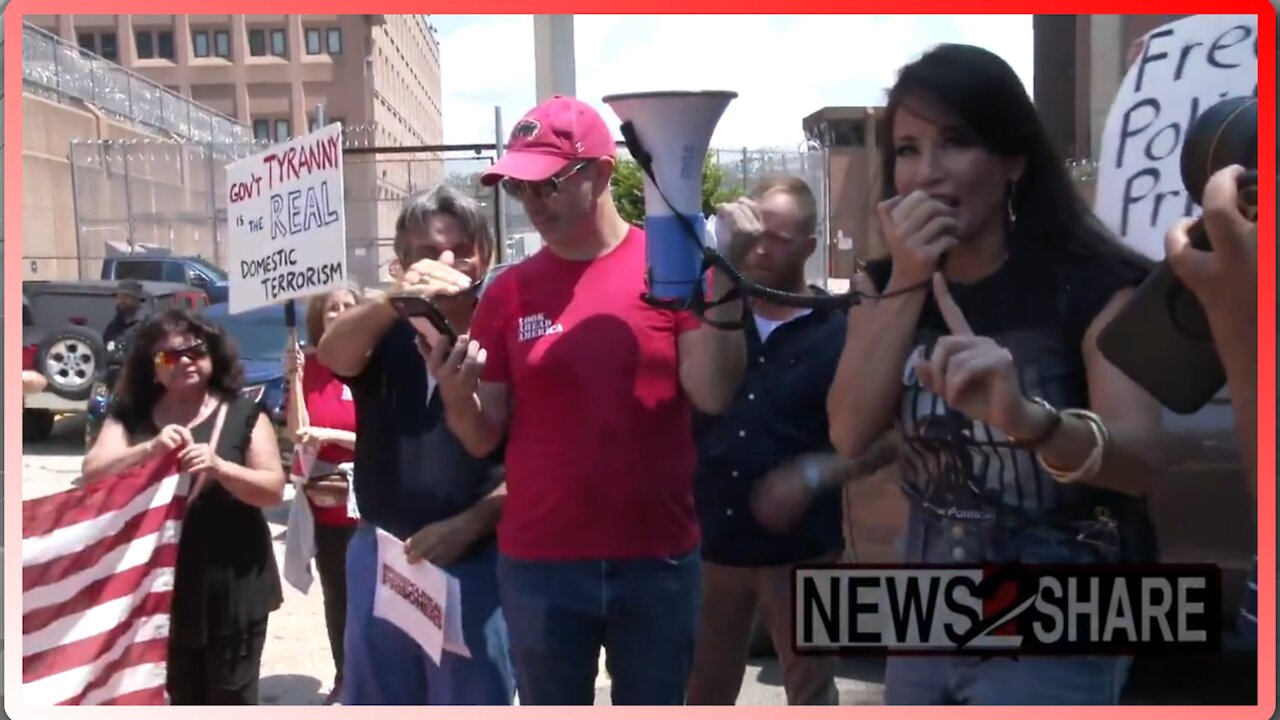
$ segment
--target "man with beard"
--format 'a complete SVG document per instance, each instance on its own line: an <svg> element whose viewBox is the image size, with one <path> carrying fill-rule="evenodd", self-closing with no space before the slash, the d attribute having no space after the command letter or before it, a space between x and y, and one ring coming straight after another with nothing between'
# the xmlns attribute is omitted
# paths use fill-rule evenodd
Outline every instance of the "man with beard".
<svg viewBox="0 0 1280 720"><path fill-rule="evenodd" d="M121 340L143 319L140 310L144 291L142 286L137 280L121 280L117 287L116 298L116 313L104 330L103 335L104 344L109 344L114 341Z"/></svg>
<svg viewBox="0 0 1280 720"><path fill-rule="evenodd" d="M793 705L838 704L833 657L796 656L792 640L791 570L796 563L835 560L843 545L840 502L814 502L807 516L785 535L773 534L756 523L748 503L754 483L777 467L807 454L831 452L825 401L847 333L845 313L787 307L752 298L744 318L749 368L731 406L720 415L695 414L695 430L699 459L695 485L697 508L703 535L701 619L688 698L689 704L734 705L743 679L757 606L781 661L788 702ZM749 197L720 207L717 216L717 233L733 227L743 236L732 241L739 254L731 260L747 277L761 285L793 293L823 292L805 285L804 265L816 248L817 205L811 190L801 178L783 177L766 180Z"/></svg>
<svg viewBox="0 0 1280 720"><path fill-rule="evenodd" d="M342 705L507 705L513 701L515 688L505 622L498 603L495 530L506 493L500 470L500 450L472 457L446 425L441 393L425 362L424 336L384 298L349 309L337 317L319 342L318 359L352 390L357 424L353 485L360 521L347 552L348 595ZM432 192L415 195L406 202L396 223L394 245L398 267L393 294L412 294L432 302L459 333L467 332L477 300L476 285L489 269L494 245L482 210L473 199L444 185ZM470 658L445 650L438 665L410 635L373 613L376 586L388 580L379 574L378 530L400 539L410 563L425 559L458 579L462 600L462 633Z"/></svg>

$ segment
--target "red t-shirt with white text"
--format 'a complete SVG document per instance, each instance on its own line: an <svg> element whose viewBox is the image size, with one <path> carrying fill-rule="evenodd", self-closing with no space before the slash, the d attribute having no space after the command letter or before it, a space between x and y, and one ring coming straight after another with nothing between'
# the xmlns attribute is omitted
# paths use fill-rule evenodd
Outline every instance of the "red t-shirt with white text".
<svg viewBox="0 0 1280 720"><path fill-rule="evenodd" d="M691 430L691 406L678 381L677 335L699 326L695 316L656 309L644 304L646 259L644 231L633 227L622 243L608 254L590 261L568 261L544 250L496 276L482 297L472 323L472 335L487 352L483 381L507 384L512 406L505 456L508 495L499 528L500 550L513 558L529 560L612 559L677 555L693 550L700 539L691 491L696 459Z"/></svg>

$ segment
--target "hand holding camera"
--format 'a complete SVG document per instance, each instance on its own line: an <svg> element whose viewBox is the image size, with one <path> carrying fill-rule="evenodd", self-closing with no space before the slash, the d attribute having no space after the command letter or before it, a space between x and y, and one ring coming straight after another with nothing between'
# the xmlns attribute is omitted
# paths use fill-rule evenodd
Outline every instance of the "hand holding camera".
<svg viewBox="0 0 1280 720"><path fill-rule="evenodd" d="M1183 219L1170 230L1165 239L1167 258L1175 274L1199 298L1213 327L1233 317L1242 320L1256 317L1257 291L1257 226L1254 219L1246 217L1243 212L1239 189L1239 178L1246 171L1238 165L1231 165L1211 175L1204 189L1202 222L1204 238L1209 247L1197 247L1191 233L1195 220ZM1256 326L1256 322L1249 322L1250 330Z"/></svg>

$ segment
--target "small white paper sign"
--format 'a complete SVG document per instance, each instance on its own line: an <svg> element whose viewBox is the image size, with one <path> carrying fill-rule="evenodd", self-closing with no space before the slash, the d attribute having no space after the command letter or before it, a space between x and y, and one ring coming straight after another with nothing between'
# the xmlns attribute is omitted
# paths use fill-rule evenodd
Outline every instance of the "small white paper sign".
<svg viewBox="0 0 1280 720"><path fill-rule="evenodd" d="M405 555L403 542L379 528L376 532L378 548L377 582L374 601L374 616L392 623L415 640L438 666L445 650L464 657L470 657L463 638L461 616L462 604L460 582L439 567L424 561L410 564Z"/></svg>

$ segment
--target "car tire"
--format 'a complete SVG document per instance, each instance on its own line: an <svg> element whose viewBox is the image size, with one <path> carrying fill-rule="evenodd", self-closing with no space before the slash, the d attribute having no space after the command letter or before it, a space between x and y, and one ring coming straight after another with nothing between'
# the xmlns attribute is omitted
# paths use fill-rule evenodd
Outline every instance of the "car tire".
<svg viewBox="0 0 1280 720"><path fill-rule="evenodd" d="M37 357L37 368L45 375L49 382L47 390L65 399L78 401L88 399L97 374L104 364L106 357L105 347L101 335L93 329L72 325L50 334L41 342Z"/></svg>
<svg viewBox="0 0 1280 720"><path fill-rule="evenodd" d="M23 442L41 442L48 439L51 434L55 419L53 411L42 409L24 409L22 417Z"/></svg>

